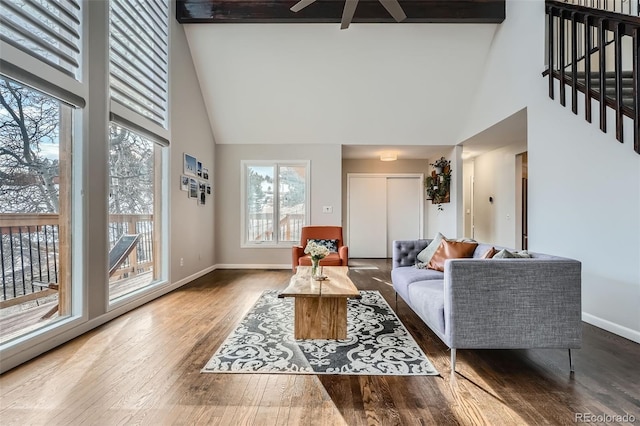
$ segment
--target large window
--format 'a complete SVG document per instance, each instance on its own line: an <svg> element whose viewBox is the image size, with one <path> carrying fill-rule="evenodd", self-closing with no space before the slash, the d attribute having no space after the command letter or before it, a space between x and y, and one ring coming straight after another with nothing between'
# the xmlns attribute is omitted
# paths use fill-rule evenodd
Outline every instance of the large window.
<svg viewBox="0 0 640 426"><path fill-rule="evenodd" d="M72 108L56 99L0 75L0 339L2 343L71 314L70 228L71 218L71 170Z"/></svg>
<svg viewBox="0 0 640 426"><path fill-rule="evenodd" d="M262 245L266 246L289 245L300 241L300 230L308 222L309 186L309 161L298 161L296 162L242 162L243 212L243 244L247 246Z"/></svg>
<svg viewBox="0 0 640 426"><path fill-rule="evenodd" d="M160 183L162 170L162 147L133 131L113 123L110 125L109 156L110 189L109 196L109 296L111 301L117 298L149 285L159 278L159 270L157 266L161 252L160 237L162 194Z"/></svg>
<svg viewBox="0 0 640 426"><path fill-rule="evenodd" d="M110 182L109 201L109 301L113 302L149 285L163 280L162 267L164 254L161 243L163 232L161 212L166 208L162 185L165 168L162 162L164 147L169 146L168 118L169 4L166 0L111 0L109 4L109 89L111 117L109 144L109 178Z"/></svg>

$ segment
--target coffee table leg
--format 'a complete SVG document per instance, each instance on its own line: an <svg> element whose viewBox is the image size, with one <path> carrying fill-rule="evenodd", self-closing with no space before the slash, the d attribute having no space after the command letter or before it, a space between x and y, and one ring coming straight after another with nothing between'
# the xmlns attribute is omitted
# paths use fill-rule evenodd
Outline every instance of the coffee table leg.
<svg viewBox="0 0 640 426"><path fill-rule="evenodd" d="M347 338L347 299L343 297L295 297L295 303L294 326L294 338L299 339L341 339L343 340Z"/></svg>

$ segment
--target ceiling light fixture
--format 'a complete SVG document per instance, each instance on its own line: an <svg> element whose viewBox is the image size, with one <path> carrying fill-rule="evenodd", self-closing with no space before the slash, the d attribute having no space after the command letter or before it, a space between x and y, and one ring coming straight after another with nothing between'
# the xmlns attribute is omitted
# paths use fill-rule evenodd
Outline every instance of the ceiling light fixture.
<svg viewBox="0 0 640 426"><path fill-rule="evenodd" d="M380 160L383 161L396 161L397 159L397 153L393 151L383 151L380 156Z"/></svg>

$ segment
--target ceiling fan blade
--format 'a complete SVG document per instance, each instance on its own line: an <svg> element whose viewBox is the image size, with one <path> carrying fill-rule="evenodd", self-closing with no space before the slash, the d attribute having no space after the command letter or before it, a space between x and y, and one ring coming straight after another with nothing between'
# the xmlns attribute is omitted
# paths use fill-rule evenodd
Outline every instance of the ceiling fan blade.
<svg viewBox="0 0 640 426"><path fill-rule="evenodd" d="M311 4L315 2L317 0L300 0L299 2L293 5L290 9L291 11L296 12L300 11L301 10Z"/></svg>
<svg viewBox="0 0 640 426"><path fill-rule="evenodd" d="M398 22L400 22L407 18L407 17L399 3L398 0L379 0L380 2L394 19Z"/></svg>
<svg viewBox="0 0 640 426"><path fill-rule="evenodd" d="M341 29L347 29L352 21L357 5L359 0L346 0L343 12L341 23Z"/></svg>

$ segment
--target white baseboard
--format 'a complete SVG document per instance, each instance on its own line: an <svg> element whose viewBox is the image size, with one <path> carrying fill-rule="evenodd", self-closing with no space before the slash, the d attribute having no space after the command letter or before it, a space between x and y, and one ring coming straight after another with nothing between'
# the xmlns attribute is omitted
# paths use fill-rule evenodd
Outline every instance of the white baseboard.
<svg viewBox="0 0 640 426"><path fill-rule="evenodd" d="M582 312L582 320L590 324L635 342L640 344L640 331L634 330L620 325L585 312Z"/></svg>
<svg viewBox="0 0 640 426"><path fill-rule="evenodd" d="M214 266L217 269L290 269L292 268L291 264L218 264Z"/></svg>
<svg viewBox="0 0 640 426"><path fill-rule="evenodd" d="M52 328L49 332L33 337L3 351L0 360L0 374L9 370L81 335L136 308L145 304L178 288L216 269L215 265L204 269L180 280L170 284L162 286L148 292L141 292L139 297L130 299L123 304L98 317L63 330Z"/></svg>

